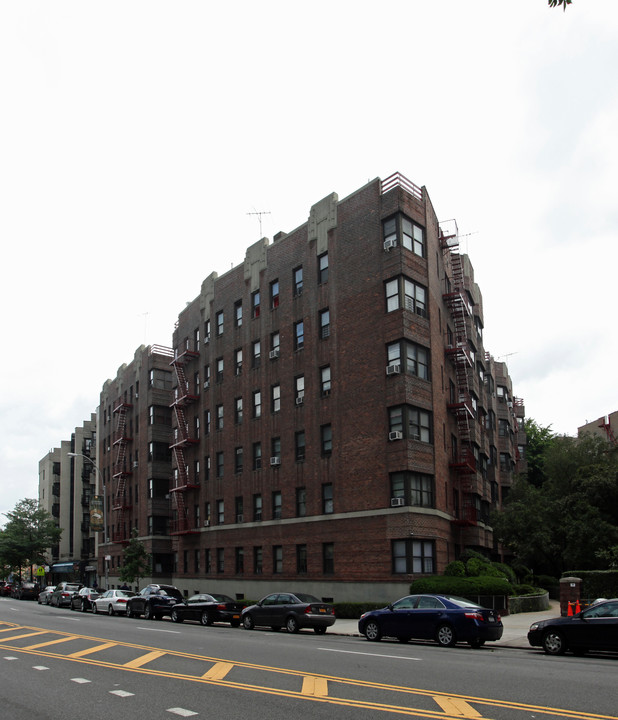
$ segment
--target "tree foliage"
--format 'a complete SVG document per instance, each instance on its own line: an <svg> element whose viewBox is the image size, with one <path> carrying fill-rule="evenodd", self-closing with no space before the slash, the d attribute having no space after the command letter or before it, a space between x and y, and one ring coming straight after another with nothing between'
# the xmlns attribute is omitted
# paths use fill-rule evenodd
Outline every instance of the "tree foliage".
<svg viewBox="0 0 618 720"><path fill-rule="evenodd" d="M548 0L549 7L563 6L563 10L566 10L567 5L572 3L572 0Z"/></svg>
<svg viewBox="0 0 618 720"><path fill-rule="evenodd" d="M548 436L546 431L530 421L533 460L527 477L518 477L502 509L492 517L493 526L498 538L521 562L534 570L535 574L557 575L568 569L606 569L613 559L607 549L618 545L618 448L613 448L603 439L589 434L581 438Z"/></svg>
<svg viewBox="0 0 618 720"><path fill-rule="evenodd" d="M137 531L134 527L131 539L123 552L123 563L119 573L120 580L124 582L132 583L137 579L142 578L151 573L151 556L146 550L145 545L137 538Z"/></svg>
<svg viewBox="0 0 618 720"><path fill-rule="evenodd" d="M4 514L9 519L5 526L0 532L0 565L8 572L16 572L21 578L21 569L36 564L43 564L47 561L46 553L49 548L59 542L62 530L56 526L53 517L34 499L25 499L18 502L13 511Z"/></svg>

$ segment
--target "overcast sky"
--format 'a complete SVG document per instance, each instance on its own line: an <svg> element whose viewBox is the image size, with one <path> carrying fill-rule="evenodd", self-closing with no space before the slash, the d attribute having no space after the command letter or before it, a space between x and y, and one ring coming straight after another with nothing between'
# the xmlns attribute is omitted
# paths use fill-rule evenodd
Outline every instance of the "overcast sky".
<svg viewBox="0 0 618 720"><path fill-rule="evenodd" d="M177 313L199 293L202 280L214 270L221 274L243 261L246 248L261 237L256 212L264 211L261 234L268 237L306 223L311 205L333 191L342 199L371 179L399 171L428 191L440 220L455 218L484 298L486 350L507 361L516 396L524 399L528 416L560 433L575 434L578 426L618 410L616 300L618 209L618 1L577 0L565 11L548 8L546 0L381 0L318 0L301 6L288 2L83 2L5 1L0 6L0 237L2 241L0 417L0 514L12 509L19 499L38 496L38 462L94 413L102 386L142 343L169 345Z"/></svg>

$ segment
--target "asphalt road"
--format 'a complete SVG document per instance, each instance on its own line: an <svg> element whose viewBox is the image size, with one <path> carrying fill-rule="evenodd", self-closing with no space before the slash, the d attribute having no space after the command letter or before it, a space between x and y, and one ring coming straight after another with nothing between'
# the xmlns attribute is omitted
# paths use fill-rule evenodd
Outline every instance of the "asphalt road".
<svg viewBox="0 0 618 720"><path fill-rule="evenodd" d="M363 638L304 632L295 635L267 630L248 631L221 625L206 628L196 624L101 616L48 607L29 602L0 598L0 700L3 716L13 720L133 717L157 719L177 716L231 720L279 720L309 716L314 720L410 716L418 718L507 720L538 718L618 719L617 655L549 657L536 650L486 646L475 651L467 646L445 649L429 643L367 642Z"/></svg>

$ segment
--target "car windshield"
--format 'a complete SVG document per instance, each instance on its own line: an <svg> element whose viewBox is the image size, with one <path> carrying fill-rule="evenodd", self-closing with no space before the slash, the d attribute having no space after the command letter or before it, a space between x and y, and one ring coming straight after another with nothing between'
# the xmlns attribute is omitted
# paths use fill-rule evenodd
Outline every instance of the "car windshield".
<svg viewBox="0 0 618 720"><path fill-rule="evenodd" d="M322 603L319 599L312 595L303 593L297 593L293 594L303 603Z"/></svg>

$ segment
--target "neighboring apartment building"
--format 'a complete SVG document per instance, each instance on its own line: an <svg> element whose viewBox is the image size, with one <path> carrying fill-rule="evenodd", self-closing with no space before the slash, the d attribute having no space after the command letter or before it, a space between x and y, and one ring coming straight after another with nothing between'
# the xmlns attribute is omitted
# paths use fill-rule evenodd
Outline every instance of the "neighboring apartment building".
<svg viewBox="0 0 618 720"><path fill-rule="evenodd" d="M174 334L173 459L172 498L173 582L186 591L219 590L253 599L275 589L301 589L338 600L387 600L406 592L410 581L422 574L440 572L467 547L501 556L488 519L525 463L524 406L513 394L505 363L496 362L483 347L483 301L468 257L459 252L456 224L440 225L427 193L398 174L383 181L376 179L341 201L332 193L312 207L307 224L249 246L244 263L219 277L214 272L203 282L200 295L180 313ZM135 383L126 381L102 398L106 419L107 473L111 477L112 417L117 401L130 402ZM129 525L148 513L134 511L123 520Z"/></svg>
<svg viewBox="0 0 618 720"><path fill-rule="evenodd" d="M45 582L56 583L63 579L78 579L85 583L92 582L96 577L96 550L94 538L90 528L90 505L96 489L96 414L92 414L90 420L75 429L70 441L62 441L60 448L53 448L39 463L39 504L52 515L57 526L63 529L59 544L49 550L50 571Z"/></svg>
<svg viewBox="0 0 618 720"><path fill-rule="evenodd" d="M173 571L173 558L169 524L170 510L171 446L172 354L171 348L153 345L139 347L130 363L119 367L115 380L106 380L100 395L100 414L98 458L99 466L104 483L104 512L107 542L99 548L99 577L107 579L109 586L119 586L118 570L122 562L123 551L134 530L152 556L153 574L148 580L170 583Z"/></svg>
<svg viewBox="0 0 618 720"><path fill-rule="evenodd" d="M578 438L585 434L590 434L598 436L608 441L613 445L617 445L618 431L618 410L606 416L600 418L592 422L586 424L578 428Z"/></svg>

